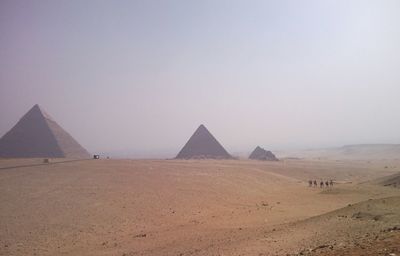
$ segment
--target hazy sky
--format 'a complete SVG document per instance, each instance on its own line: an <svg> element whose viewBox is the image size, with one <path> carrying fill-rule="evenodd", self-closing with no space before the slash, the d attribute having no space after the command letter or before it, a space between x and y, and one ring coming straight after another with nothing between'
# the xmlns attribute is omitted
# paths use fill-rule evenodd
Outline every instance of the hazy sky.
<svg viewBox="0 0 400 256"><path fill-rule="evenodd" d="M34 1L0 0L0 137L6 132L37 102L63 127L85 147L90 151L132 151L142 155L168 151L172 156L180 149L199 124L203 123L230 152L251 150L257 145L272 149L324 147L360 143L400 143L400 1L396 0L268 1L168 1L164 0L154 1Z"/></svg>

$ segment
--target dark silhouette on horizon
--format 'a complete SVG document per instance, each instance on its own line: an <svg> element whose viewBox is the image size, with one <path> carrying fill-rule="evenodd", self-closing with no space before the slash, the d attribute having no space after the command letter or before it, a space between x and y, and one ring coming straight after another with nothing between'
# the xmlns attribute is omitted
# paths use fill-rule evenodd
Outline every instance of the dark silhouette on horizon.
<svg viewBox="0 0 400 256"><path fill-rule="evenodd" d="M204 125L200 125L176 157L176 159L221 159L232 159L232 157L216 139L208 130Z"/></svg>
<svg viewBox="0 0 400 256"><path fill-rule="evenodd" d="M15 126L0 139L0 157L9 158L33 158L37 157L60 158L89 158L90 154L68 133L60 126L44 111L36 104L19 120Z"/></svg>

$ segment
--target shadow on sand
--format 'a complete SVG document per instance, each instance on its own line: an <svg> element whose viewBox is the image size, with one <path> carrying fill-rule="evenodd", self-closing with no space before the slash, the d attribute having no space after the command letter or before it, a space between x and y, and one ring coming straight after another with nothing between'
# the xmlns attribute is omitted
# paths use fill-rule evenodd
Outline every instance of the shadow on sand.
<svg viewBox="0 0 400 256"><path fill-rule="evenodd" d="M45 166L59 164L73 162L83 161L94 160L91 158L89 159L74 159L62 161L55 162L43 163L38 164L20 165L16 166L0 167L0 170L5 170L12 169L23 168L32 167L41 166Z"/></svg>

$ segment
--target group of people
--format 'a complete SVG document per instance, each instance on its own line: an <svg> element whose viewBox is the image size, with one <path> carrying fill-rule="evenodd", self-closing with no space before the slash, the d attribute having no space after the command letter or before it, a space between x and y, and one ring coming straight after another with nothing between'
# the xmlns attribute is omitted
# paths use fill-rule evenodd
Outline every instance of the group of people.
<svg viewBox="0 0 400 256"><path fill-rule="evenodd" d="M327 179L325 182L321 180L319 183L320 188L327 187L333 187L333 180L328 181ZM309 187L318 187L318 182L315 180L309 180L308 183L309 183Z"/></svg>

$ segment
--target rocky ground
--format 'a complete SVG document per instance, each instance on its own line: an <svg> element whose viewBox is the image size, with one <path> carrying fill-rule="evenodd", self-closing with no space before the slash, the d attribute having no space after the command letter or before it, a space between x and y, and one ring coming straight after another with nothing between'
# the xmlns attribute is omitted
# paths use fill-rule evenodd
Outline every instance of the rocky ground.
<svg viewBox="0 0 400 256"><path fill-rule="evenodd" d="M294 255L389 255L394 256L400 252L400 197L391 197L389 198L370 200L346 207L328 214L316 217L312 222L316 225L325 218L325 223L324 227L333 227L326 222L335 223L335 228L326 232L324 237L314 238L320 243L312 248L304 249Z"/></svg>

